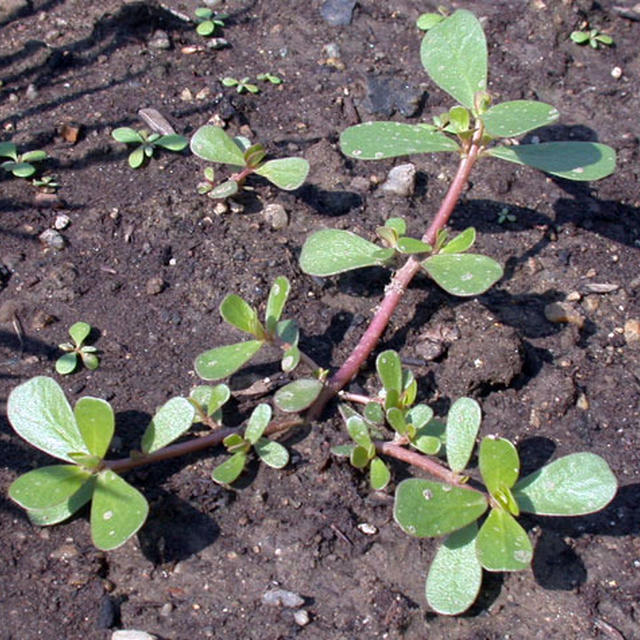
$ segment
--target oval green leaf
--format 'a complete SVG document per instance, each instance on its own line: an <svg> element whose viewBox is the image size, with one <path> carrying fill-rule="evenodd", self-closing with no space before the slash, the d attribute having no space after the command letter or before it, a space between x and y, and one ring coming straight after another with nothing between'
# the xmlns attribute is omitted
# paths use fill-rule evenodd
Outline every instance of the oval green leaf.
<svg viewBox="0 0 640 640"><path fill-rule="evenodd" d="M143 453L150 453L164 447L185 433L192 425L195 415L195 410L190 401L182 397L175 397L166 402L155 414L142 437L141 446Z"/></svg>
<svg viewBox="0 0 640 640"><path fill-rule="evenodd" d="M449 17L434 26L428 31L423 39L420 52L422 64L433 81L442 89L453 97L460 103L469 109L474 110L474 99L476 92L486 90L487 78L487 48L485 36L480 22L469 10L458 10Z"/></svg>
<svg viewBox="0 0 640 640"><path fill-rule="evenodd" d="M261 403L254 408L249 419L245 430L244 437L254 446L262 436L264 431L268 425L272 415L272 411L271 406L265 403Z"/></svg>
<svg viewBox="0 0 640 640"><path fill-rule="evenodd" d="M472 490L417 478L410 478L399 483L396 491L394 507L394 518L403 530L410 535L417 537L439 537L466 526L477 519L487 510L487 499L483 494Z"/></svg>
<svg viewBox="0 0 640 640"><path fill-rule="evenodd" d="M351 232L334 229L327 229L313 233L304 243L299 261L302 271L310 275L321 276L328 276L360 268L371 266L383 266L394 254L394 249L384 249Z"/></svg>
<svg viewBox="0 0 640 640"><path fill-rule="evenodd" d="M524 100L517 100L500 103L493 106L482 115L486 133L493 137L509 137L518 136L542 126L548 125L557 120L559 116L559 112L555 107L541 102Z"/></svg>
<svg viewBox="0 0 640 640"><path fill-rule="evenodd" d="M300 412L308 408L316 399L323 388L323 384L319 380L310 378L296 380L280 388L274 395L274 404L282 411L292 413Z"/></svg>
<svg viewBox="0 0 640 640"><path fill-rule="evenodd" d="M225 297L220 306L220 313L226 322L244 332L250 333L260 339L265 334L258 319L258 315L255 309L239 296L234 294L230 294Z"/></svg>
<svg viewBox="0 0 640 640"><path fill-rule="evenodd" d="M469 525L450 534L439 548L431 564L426 583L426 596L428 604L438 613L445 615L457 615L468 609L476 599L480 589L482 580L482 568L477 558L476 551L476 538L478 531L477 524L474 522Z"/></svg>
<svg viewBox="0 0 640 640"><path fill-rule="evenodd" d="M72 495L64 502L42 509L27 510L27 516L32 523L37 526L51 526L67 519L90 501L93 494L95 479L93 475L89 480L83 484L77 492Z"/></svg>
<svg viewBox="0 0 640 640"><path fill-rule="evenodd" d="M356 443L365 449L368 449L371 444L371 439L368 426L361 416L357 415L347 418L347 429L350 436Z"/></svg>
<svg viewBox="0 0 640 640"><path fill-rule="evenodd" d="M128 162L131 168L139 168L143 164L145 157L145 148L141 146L132 151L128 158Z"/></svg>
<svg viewBox="0 0 640 640"><path fill-rule="evenodd" d="M369 470L370 484L373 490L383 490L389 483L391 478L390 472L385 462L378 457L374 457L371 461Z"/></svg>
<svg viewBox="0 0 640 640"><path fill-rule="evenodd" d="M124 143L133 143L142 144L144 141L140 134L135 130L131 128L127 127L121 127L113 130L111 135L116 141Z"/></svg>
<svg viewBox="0 0 640 640"><path fill-rule="evenodd" d="M447 416L446 433L446 445L447 461L451 469L456 472L460 472L465 469L471 456L481 421L482 414L479 404L473 399L464 397L456 400L451 407Z"/></svg>
<svg viewBox="0 0 640 640"><path fill-rule="evenodd" d="M528 568L531 562L533 551L531 543L525 531L512 515L501 509L494 507L481 527L476 539L476 551L480 565L489 571L516 571Z"/></svg>
<svg viewBox="0 0 640 640"><path fill-rule="evenodd" d="M173 151L180 151L184 149L188 146L189 142L186 137L176 134L170 134L161 136L156 140L155 144L163 148Z"/></svg>
<svg viewBox="0 0 640 640"><path fill-rule="evenodd" d="M255 443L254 448L259 457L264 463L273 468L280 469L286 466L289 460L289 454L286 448L279 443L265 438L261 438Z"/></svg>
<svg viewBox="0 0 640 640"><path fill-rule="evenodd" d="M19 162L17 163L13 163L10 170L14 176L22 178L26 178L32 176L36 171L35 167L31 164L27 162Z"/></svg>
<svg viewBox="0 0 640 640"><path fill-rule="evenodd" d="M283 276L279 276L275 280L272 286L268 297L265 315L265 323L269 333L273 333L281 316L290 291L290 284L288 279Z"/></svg>
<svg viewBox="0 0 640 640"><path fill-rule="evenodd" d="M92 538L95 546L102 550L110 550L122 545L141 528L148 514L149 506L144 496L136 489L111 470L106 470L97 475L90 516Z"/></svg>
<svg viewBox="0 0 640 640"><path fill-rule="evenodd" d="M243 152L228 134L220 127L210 125L206 125L199 128L191 139L190 146L192 152L199 157L212 162L223 163L241 167L245 166L244 156Z"/></svg>
<svg viewBox="0 0 640 640"><path fill-rule="evenodd" d="M407 411L405 416L406 420L414 426L418 430L419 430L426 426L433 418L433 411L429 406L422 404L418 404Z"/></svg>
<svg viewBox="0 0 640 640"><path fill-rule="evenodd" d="M486 487L492 495L505 488L510 489L515 483L518 478L520 467L519 457L515 447L509 440L489 436L482 439L479 450L479 468Z"/></svg>
<svg viewBox="0 0 640 640"><path fill-rule="evenodd" d="M56 372L62 375L67 375L73 372L76 368L78 364L78 355L75 351L71 353L65 353L56 361L55 366Z"/></svg>
<svg viewBox="0 0 640 640"><path fill-rule="evenodd" d="M401 253L408 254L412 254L430 252L432 251L432 246L417 239L409 237L402 237L398 239L396 246Z"/></svg>
<svg viewBox="0 0 640 640"><path fill-rule="evenodd" d="M211 381L220 379L229 376L242 367L265 343L261 340L251 340L245 342L237 343L216 348L210 350L202 353L197 357L194 365L196 372L202 379Z"/></svg>
<svg viewBox="0 0 640 640"><path fill-rule="evenodd" d="M90 370L94 370L98 368L99 364L99 359L97 355L93 352L87 351L91 347L83 347L79 354L83 364L86 368Z"/></svg>
<svg viewBox="0 0 640 640"><path fill-rule="evenodd" d="M7 413L9 421L17 433L35 447L53 456L69 462L74 462L67 454L72 451L90 453L79 430L72 410L61 388L55 380L39 375L18 386L10 393L7 403Z"/></svg>
<svg viewBox="0 0 640 640"><path fill-rule="evenodd" d="M285 351L282 358L281 363L281 367L284 372L290 372L294 370L298 365L300 361L301 356L301 352L297 346L293 346Z"/></svg>
<svg viewBox="0 0 640 640"><path fill-rule="evenodd" d="M219 484L231 484L238 478L244 469L247 457L243 451L238 451L229 458L215 468L212 473L212 479Z"/></svg>
<svg viewBox="0 0 640 640"><path fill-rule="evenodd" d="M91 477L90 473L74 465L53 465L36 469L25 474L16 479L9 487L9 497L22 507L28 510L40 510L47 509L62 503L67 503L72 496L78 492L81 488Z"/></svg>
<svg viewBox="0 0 640 640"><path fill-rule="evenodd" d="M74 413L79 430L90 453L99 458L104 458L114 433L115 419L113 411L109 403L99 398L85 397L79 399L74 408Z"/></svg>
<svg viewBox="0 0 640 640"><path fill-rule="evenodd" d="M491 148L486 151L488 155L518 164L530 166L550 174L574 181L589 181L601 179L614 172L616 164L616 153L612 148L604 144L588 142L546 142L548 143L518 145L509 147L501 146Z"/></svg>
<svg viewBox="0 0 640 640"><path fill-rule="evenodd" d="M229 399L231 394L229 387L225 384L220 384L213 387L206 385L202 385L194 388L190 393L190 397L201 409L207 416L211 416L223 406Z"/></svg>
<svg viewBox="0 0 640 640"><path fill-rule="evenodd" d="M44 160L48 157L46 152L42 150L34 150L25 153L21 155L21 161L28 163L35 162L39 162Z"/></svg>
<svg viewBox="0 0 640 640"><path fill-rule="evenodd" d="M373 160L423 153L457 151L459 147L456 141L440 132L430 130L421 125L412 125L395 122L376 122L372 121L347 128L340 136L340 148L345 155L358 159Z"/></svg>
<svg viewBox="0 0 640 640"><path fill-rule="evenodd" d="M358 469L364 469L369 463L370 457L367 448L358 445L352 449L350 457L350 461L351 465Z"/></svg>
<svg viewBox="0 0 640 640"><path fill-rule="evenodd" d="M450 294L462 297L477 295L485 292L503 276L503 270L499 263L486 256L475 254L438 254L428 258L421 263L422 267L439 286Z"/></svg>
<svg viewBox="0 0 640 640"><path fill-rule="evenodd" d="M558 516L573 516L589 514L604 508L615 496L617 489L617 481L606 462L599 456L586 452L580 452L563 457L543 467L537 471L521 479L514 487L513 494L522 511L543 515Z"/></svg>
<svg viewBox="0 0 640 640"><path fill-rule="evenodd" d="M238 192L238 183L234 180L228 180L207 191L206 193L208 197L216 199L218 198L223 199L232 196Z"/></svg>
<svg viewBox="0 0 640 640"><path fill-rule="evenodd" d="M289 191L299 188L305 181L309 172L309 163L303 158L291 157L268 161L254 171L255 173L264 177L281 189Z"/></svg>
<svg viewBox="0 0 640 640"><path fill-rule="evenodd" d="M441 254L454 254L466 252L474 243L476 238L476 233L475 228L469 227L459 234L444 246L440 251Z"/></svg>
<svg viewBox="0 0 640 640"><path fill-rule="evenodd" d="M399 356L395 350L386 350L378 355L376 359L376 370L386 392L393 391L401 392L403 389L403 382L402 365Z"/></svg>

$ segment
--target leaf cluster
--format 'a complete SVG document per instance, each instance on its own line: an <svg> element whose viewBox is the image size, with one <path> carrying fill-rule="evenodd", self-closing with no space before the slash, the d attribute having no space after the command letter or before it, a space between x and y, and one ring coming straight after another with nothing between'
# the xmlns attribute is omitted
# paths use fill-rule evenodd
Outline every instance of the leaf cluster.
<svg viewBox="0 0 640 640"><path fill-rule="evenodd" d="M16 145L11 142L0 142L0 157L10 158L0 164L5 171L10 172L13 176L23 178L28 178L32 176L36 173L36 168L33 163L40 162L44 160L48 157L46 152L42 150L34 150L19 154Z"/></svg>
<svg viewBox="0 0 640 640"><path fill-rule="evenodd" d="M224 198L234 195L242 187L247 176L254 173L265 178L278 187L284 190L295 190L303 184L309 172L309 164L304 158L290 157L265 161L266 151L262 144L251 144L249 140L241 136L232 138L221 127L206 125L197 130L191 140L190 147L195 155L208 161L232 166L238 170L232 177L214 187L214 170L210 167L205 168L205 181L198 186L198 191L212 198Z"/></svg>
<svg viewBox="0 0 640 640"><path fill-rule="evenodd" d="M80 321L75 323L70 327L68 332L73 341L72 343L66 342L59 345L60 349L66 353L56 361L55 368L60 375L66 375L75 371L80 360L88 370L94 370L98 368L99 364L99 360L96 347L90 345L86 345L85 342L91 333L92 329L88 323Z"/></svg>
<svg viewBox="0 0 640 640"><path fill-rule="evenodd" d="M197 20L196 32L203 37L208 37L213 35L217 29L225 26L225 21L229 16L223 13L218 14L208 7L200 7L195 10L196 22Z"/></svg>
<svg viewBox="0 0 640 640"><path fill-rule="evenodd" d="M176 134L163 135L156 132L150 133L145 130L141 130L137 131L129 127L121 127L112 130L112 136L116 141L128 144L134 144L138 146L129 154L128 161L130 167L135 169L141 167L144 163L146 159L153 157L156 147L160 147L170 151L177 152L181 151L186 148L189 143L187 139L183 136Z"/></svg>
<svg viewBox="0 0 640 640"><path fill-rule="evenodd" d="M601 33L598 29L593 28L591 29L577 30L572 32L570 35L571 40L577 44L582 45L588 44L591 48L596 49L602 46L612 46L614 42L612 37L606 34Z"/></svg>

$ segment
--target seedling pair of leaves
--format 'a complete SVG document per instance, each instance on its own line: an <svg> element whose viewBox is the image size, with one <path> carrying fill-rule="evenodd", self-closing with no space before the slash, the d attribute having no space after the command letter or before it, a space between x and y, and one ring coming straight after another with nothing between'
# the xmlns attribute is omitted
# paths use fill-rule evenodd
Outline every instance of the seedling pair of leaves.
<svg viewBox="0 0 640 640"><path fill-rule="evenodd" d="M432 254L420 262L423 269L439 286L452 295L461 296L473 296L484 292L503 276L502 267L494 260L484 255L464 253L474 245L476 234L475 229L470 227L448 242L446 230L442 230L438 236L434 247L420 240L406 236L406 224L401 218L391 218L381 227L377 228L376 233L389 248L383 248L349 231L328 229L313 233L304 243L300 257L300 267L306 273L317 276L327 276L369 266L388 266L396 254Z"/></svg>
<svg viewBox="0 0 640 640"><path fill-rule="evenodd" d="M179 152L186 148L188 144L188 140L183 136L176 134L163 135L157 132L151 133L145 130L141 130L137 131L128 127L120 127L112 131L112 136L116 141L128 144L135 144L139 146L130 153L128 160L130 167L135 169L141 167L147 158L151 158L154 154L156 147L160 147L170 151Z"/></svg>
<svg viewBox="0 0 640 640"><path fill-rule="evenodd" d="M205 125L197 130L191 140L191 149L194 154L210 162L230 165L238 169L237 173L229 179L214 187L214 171L210 166L205 171L206 182L198 186L198 191L213 198L225 198L236 194L243 185L247 176L253 173L260 175L278 187L285 190L295 190L303 184L309 172L309 163L303 158L293 157L263 161L267 153L261 144L252 144L245 137L239 136L232 138L222 128L210 125Z"/></svg>
<svg viewBox="0 0 640 640"><path fill-rule="evenodd" d="M1 163L0 166L6 171L11 173L14 177L27 178L33 176L36 172L36 167L32 164L35 162L40 162L44 160L48 157L46 152L42 150L35 150L26 152L19 155L15 144L11 142L2 142L0 145L0 157L5 157L11 159Z"/></svg>
<svg viewBox="0 0 640 640"><path fill-rule="evenodd" d="M218 14L208 7L200 7L195 10L196 22L197 20L196 32L203 37L208 37L213 35L217 29L225 26L225 21L228 17L228 15L223 13Z"/></svg>
<svg viewBox="0 0 640 640"><path fill-rule="evenodd" d="M55 368L58 373L62 375L66 375L75 371L80 360L88 370L94 370L98 368L99 364L96 347L84 344L91 332L91 326L85 322L75 322L69 329L69 334L73 341L73 343L66 342L59 345L60 349L67 352L56 361Z"/></svg>
<svg viewBox="0 0 640 640"><path fill-rule="evenodd" d="M604 45L609 46L613 46L613 38L606 34L601 33L598 29L593 28L591 29L579 30L573 31L570 35L571 40L577 44L582 45L587 44L595 50Z"/></svg>
<svg viewBox="0 0 640 640"><path fill-rule="evenodd" d="M7 414L14 431L33 446L67 463L43 467L29 472L16 479L9 488L9 496L26 510L30 520L39 526L52 525L68 518L91 500L91 534L96 547L107 550L120 546L140 529L148 515L148 505L144 495L107 467L104 460L114 433L115 419L111 405L100 398L81 397L72 409L58 383L47 377L35 377L15 388L8 397ZM142 437L141 448L144 454L159 450L186 432L193 422L195 411L191 401L177 396L164 404L155 414Z"/></svg>
<svg viewBox="0 0 640 640"><path fill-rule="evenodd" d="M251 449L253 449L261 460L270 467L278 469L283 468L289 462L289 455L287 449L277 442L267 439L263 434L271 419L272 413L271 407L265 403L260 403L253 411L249 419L243 436L237 433L231 434L224 439L223 443L232 456L216 467L212 473L213 480L222 484L230 484L236 480L245 468Z"/></svg>
<svg viewBox="0 0 640 640"><path fill-rule="evenodd" d="M484 33L478 19L469 11L459 10L431 25L422 41L420 53L422 63L432 81L459 103L446 114L436 117L434 125L424 124L411 125L394 122L369 122L345 129L340 138L341 150L348 156L361 159L383 159L417 153L448 152L467 153L473 131L481 130L481 154L532 167L562 178L583 181L596 180L611 174L615 167L615 151L606 145L589 142L554 142L535 144L509 144L510 141L492 146L495 141L522 135L557 120L559 113L553 106L536 101L520 100L504 102L491 106L492 99L487 90L487 46Z"/></svg>
<svg viewBox="0 0 640 640"><path fill-rule="evenodd" d="M530 566L533 550L526 532L515 518L522 513L550 516L575 516L588 514L604 508L613 498L617 489L616 480L604 459L590 453L576 453L563 457L520 479L520 460L514 444L505 439L489 436L482 439L479 448L478 465L487 493L459 485L455 486L425 479L413 478L402 481L395 490L394 519L406 533L416 537L446 537L431 565L426 582L426 597L431 607L439 613L454 615L465 611L475 600L480 589L483 569L494 572L523 570ZM447 463L452 471L461 474L468 465L474 446L481 419L480 408L474 400L462 397L453 404L447 417L445 434ZM488 509L489 513L482 523L478 522Z"/></svg>

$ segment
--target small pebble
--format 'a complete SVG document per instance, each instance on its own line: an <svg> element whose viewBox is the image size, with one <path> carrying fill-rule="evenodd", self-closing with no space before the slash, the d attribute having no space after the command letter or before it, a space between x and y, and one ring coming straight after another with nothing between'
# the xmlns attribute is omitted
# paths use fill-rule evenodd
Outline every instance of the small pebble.
<svg viewBox="0 0 640 640"><path fill-rule="evenodd" d="M130 630L118 630L113 632L111 636L111 640L157 640L157 637L144 631L138 630L128 629Z"/></svg>
<svg viewBox="0 0 640 640"><path fill-rule="evenodd" d="M33 83L29 84L25 92L25 96L27 100L35 100L38 96L39 92L38 91Z"/></svg>
<svg viewBox="0 0 640 640"><path fill-rule="evenodd" d="M229 207L232 214L239 214L243 213L244 209L243 205L235 201L231 200L229 203Z"/></svg>
<svg viewBox="0 0 640 640"><path fill-rule="evenodd" d="M222 201L218 201L215 205L213 210L216 215L220 215L228 213L229 209L229 207L226 202Z"/></svg>
<svg viewBox="0 0 640 640"><path fill-rule="evenodd" d="M305 609L300 609L294 612L294 619L296 623L300 626L306 626L310 622L310 618L308 613Z"/></svg>
<svg viewBox="0 0 640 640"><path fill-rule="evenodd" d="M148 295L155 295L159 294L164 290L165 286L164 280L161 277L157 276L149 279L146 284L145 290Z"/></svg>
<svg viewBox="0 0 640 640"><path fill-rule="evenodd" d="M218 37L208 39L207 46L209 49L218 50L229 47L230 45L228 41L224 38Z"/></svg>
<svg viewBox="0 0 640 640"><path fill-rule="evenodd" d="M415 188L415 179L416 171L415 166L411 163L406 163L395 167L391 169L385 182L381 188L385 192L404 197L412 196Z"/></svg>
<svg viewBox="0 0 640 640"><path fill-rule="evenodd" d="M269 606L282 606L288 608L297 608L304 604L304 599L297 593L281 589L271 589L265 592L262 597L262 603Z"/></svg>
<svg viewBox="0 0 640 640"><path fill-rule="evenodd" d="M378 529L373 525L369 523L361 523L357 525L357 527L360 531L366 535L375 535L378 531Z"/></svg>
<svg viewBox="0 0 640 640"><path fill-rule="evenodd" d="M171 43L168 34L164 31L159 29L154 32L149 41L149 47L154 49L161 50L167 50L171 48Z"/></svg>
<svg viewBox="0 0 640 640"><path fill-rule="evenodd" d="M210 95L212 90L208 87L204 87L195 95L195 99L201 101L207 99Z"/></svg>
<svg viewBox="0 0 640 640"><path fill-rule="evenodd" d="M280 204L273 203L266 206L263 212L264 220L275 230L280 230L286 228L289 222L287 213L284 207Z"/></svg>
<svg viewBox="0 0 640 640"><path fill-rule="evenodd" d="M589 409L589 402L587 396L583 393L581 393L578 397L576 404L577 408L578 408L585 411Z"/></svg>
<svg viewBox="0 0 640 640"><path fill-rule="evenodd" d="M626 342L629 346L633 346L636 347L640 346L640 320L633 318L626 321L624 327L624 335Z"/></svg>
<svg viewBox="0 0 640 640"><path fill-rule="evenodd" d="M50 558L58 560L67 560L77 556L79 552L77 548L74 544L67 543L62 545L50 553Z"/></svg>
<svg viewBox="0 0 640 640"><path fill-rule="evenodd" d="M171 603L167 602L161 607L159 612L162 617L168 617L171 613L173 610L173 606Z"/></svg>
<svg viewBox="0 0 640 640"><path fill-rule="evenodd" d="M60 250L65 247L65 240L63 236L57 231L52 229L47 229L39 235L39 240L46 246L53 249Z"/></svg>
<svg viewBox="0 0 640 640"><path fill-rule="evenodd" d="M320 10L323 20L331 26L345 26L350 24L352 19L352 13L356 3L355 0L325 0Z"/></svg>
<svg viewBox="0 0 640 640"><path fill-rule="evenodd" d="M611 70L611 75L614 79L618 79L621 78L622 74L623 73L621 68L617 66Z"/></svg>
<svg viewBox="0 0 640 640"><path fill-rule="evenodd" d="M581 296L580 292L576 291L573 291L568 294L565 299L568 302L575 302L580 301L582 296Z"/></svg>
<svg viewBox="0 0 640 640"><path fill-rule="evenodd" d="M554 302L545 306L544 313L547 320L553 323L566 323L573 324L579 328L582 328L584 324L584 318L573 306L567 303L559 302Z"/></svg>
<svg viewBox="0 0 640 640"><path fill-rule="evenodd" d="M60 231L66 229L70 225L71 221L68 215L61 214L56 217L53 225L56 230Z"/></svg>
<svg viewBox="0 0 640 640"><path fill-rule="evenodd" d="M190 89L188 88L184 88L180 93L180 99L185 102L192 102L193 100L193 95Z"/></svg>

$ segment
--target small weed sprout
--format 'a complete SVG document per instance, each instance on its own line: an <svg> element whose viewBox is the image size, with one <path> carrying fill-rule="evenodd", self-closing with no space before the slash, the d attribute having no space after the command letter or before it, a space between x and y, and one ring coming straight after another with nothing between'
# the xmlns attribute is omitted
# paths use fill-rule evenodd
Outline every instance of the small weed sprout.
<svg viewBox="0 0 640 640"><path fill-rule="evenodd" d="M516 215L511 213L508 207L503 207L498 215L497 220L498 224L502 225L508 223L506 222L512 223L516 223L517 219Z"/></svg>
<svg viewBox="0 0 640 640"><path fill-rule="evenodd" d="M230 76L226 76L220 80L221 84L226 87L236 87L236 91L240 94L246 92L244 91L254 94L259 93L260 89L256 84L251 83L250 77L245 77L239 80Z"/></svg>
<svg viewBox="0 0 640 640"><path fill-rule="evenodd" d="M45 193L54 193L60 186L55 176L49 175L45 175L39 178L34 178L32 181L33 186L39 189Z"/></svg>
<svg viewBox="0 0 640 640"><path fill-rule="evenodd" d="M581 45L587 44L594 49L597 49L602 46L612 46L614 42L612 37L606 34L602 33L596 28L588 28L588 24L585 24L583 29L574 31L570 35L570 39L575 43Z"/></svg>
<svg viewBox="0 0 640 640"><path fill-rule="evenodd" d="M59 348L66 353L57 360L55 366L57 372L62 375L67 375L74 372L81 361L87 369L94 370L98 368L99 364L99 360L97 355L97 348L91 345L84 344L91 332L92 328L88 323L79 321L73 324L69 329L69 333L74 343L65 342L59 345Z"/></svg>
<svg viewBox="0 0 640 640"><path fill-rule="evenodd" d="M36 173L36 168L33 163L40 162L44 160L48 157L46 152L42 150L34 150L19 154L16 145L11 142L2 142L0 145L0 157L10 158L10 160L2 162L0 165L5 171L10 172L13 176L23 178L28 178L32 176Z"/></svg>
<svg viewBox="0 0 640 640"><path fill-rule="evenodd" d="M269 72L258 73L256 77L258 79L256 80L268 82L275 85L279 85L284 81L278 76Z"/></svg>
<svg viewBox="0 0 640 640"><path fill-rule="evenodd" d="M162 135L159 133L150 133L146 130L137 131L128 127L122 127L112 130L112 136L115 140L127 144L135 144L139 146L130 153L128 160L130 167L136 169L142 166L146 159L153 157L156 146L175 152L183 151L188 145L188 139L178 134Z"/></svg>
<svg viewBox="0 0 640 640"><path fill-rule="evenodd" d="M200 35L206 37L212 36L218 28L226 26L224 21L228 18L228 14L218 14L208 7L200 7L195 10L196 21L198 22L196 28L196 32Z"/></svg>

